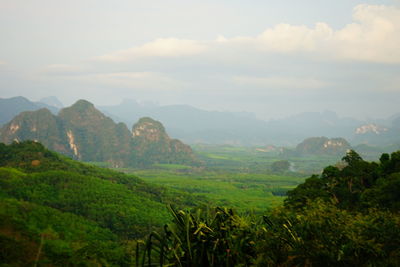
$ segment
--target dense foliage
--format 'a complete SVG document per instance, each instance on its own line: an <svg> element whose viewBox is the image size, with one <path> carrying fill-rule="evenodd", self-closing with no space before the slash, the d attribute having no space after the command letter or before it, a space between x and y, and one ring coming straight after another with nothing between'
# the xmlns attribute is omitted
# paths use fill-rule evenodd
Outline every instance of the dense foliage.
<svg viewBox="0 0 400 267"><path fill-rule="evenodd" d="M138 259L143 267L156 262L161 265L176 266L400 266L400 218L399 211L400 152L382 155L379 163L365 162L355 151L351 151L342 159L346 163L342 169L331 165L325 169L321 176L312 176L289 193L284 207L279 208L263 217L237 215L231 210L217 208L212 211L199 209L191 211L177 211L172 208L173 222L167 225L162 232L151 234L142 248L142 255Z"/></svg>
<svg viewBox="0 0 400 267"><path fill-rule="evenodd" d="M181 207L194 206L198 201L187 194L148 184L134 176L92 166L74 161L46 149L39 143L28 141L9 145L0 144L0 241L2 249L0 256L0 262L15 265L30 265L34 263L62 265L85 263L85 264L116 265L130 265L134 251L132 241L161 226L171 218L165 207L165 203L177 203Z"/></svg>
<svg viewBox="0 0 400 267"><path fill-rule="evenodd" d="M288 171L290 167L290 162L286 160L279 160L281 161L276 161L272 163L271 168L272 171L276 173L285 172L283 171Z"/></svg>
<svg viewBox="0 0 400 267"><path fill-rule="evenodd" d="M374 207L384 209L388 209L394 211L398 211L400 207L400 151L390 154L382 154L379 163L365 161L354 151L351 149L343 159L345 163L344 167L340 168L336 166L329 166L325 168L320 176L314 176L306 180L304 184L300 185L295 189L289 192L286 202L286 206L297 208L304 207L309 200L313 200L318 198L327 201L332 201L340 208L350 210L361 210Z"/></svg>
<svg viewBox="0 0 400 267"><path fill-rule="evenodd" d="M134 176L77 162L45 149L41 144L32 141L7 145L0 143L0 264L15 266L49 265L58 266L278 266L400 266L400 151L390 154L383 154L377 163L364 161L355 151L349 151L343 159L343 163L325 168L321 175L314 175L289 192L284 205L262 215L244 211L240 213L225 207L211 208L189 193L149 184ZM169 211L164 207L168 203Z"/></svg>

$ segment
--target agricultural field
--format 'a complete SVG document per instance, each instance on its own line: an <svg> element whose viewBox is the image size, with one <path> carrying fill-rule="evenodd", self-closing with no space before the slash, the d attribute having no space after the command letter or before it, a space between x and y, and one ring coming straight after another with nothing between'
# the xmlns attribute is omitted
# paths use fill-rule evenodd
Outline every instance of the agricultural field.
<svg viewBox="0 0 400 267"><path fill-rule="evenodd" d="M203 146L194 146L194 151L203 164L200 166L194 167L176 164L156 164L147 169L138 169L128 168L119 170L136 175L151 184L164 186L172 189L189 193L195 197L207 199L210 205L232 207L239 211L254 212L262 212L282 204L286 196L286 192L294 188L313 173L320 173L323 167L329 164L334 164L341 159L330 157L311 157L305 158L297 157L285 158L276 153L268 153L257 151L256 148L227 146ZM278 172L271 170L273 162L287 160L290 164L290 169Z"/></svg>
<svg viewBox="0 0 400 267"><path fill-rule="evenodd" d="M304 177L298 177L282 175L247 173L234 173L210 171L184 172L177 170L167 169L149 170L131 170L134 174L151 184L160 185L190 193L194 196L203 197L209 200L211 206L224 206L234 208L239 211L245 211L262 212L273 207L280 206L285 198L286 192L304 181Z"/></svg>
<svg viewBox="0 0 400 267"><path fill-rule="evenodd" d="M287 149L284 151L274 151L266 152L259 148L255 147L240 147L225 145L193 145L193 149L199 159L201 159L206 167L213 170L220 170L232 172L259 173L270 173L272 163L282 160L286 160L290 162L289 174L297 176L308 176L312 174L317 174L321 172L323 168L329 165L335 164L341 160L341 156L320 155L314 156L296 156Z"/></svg>

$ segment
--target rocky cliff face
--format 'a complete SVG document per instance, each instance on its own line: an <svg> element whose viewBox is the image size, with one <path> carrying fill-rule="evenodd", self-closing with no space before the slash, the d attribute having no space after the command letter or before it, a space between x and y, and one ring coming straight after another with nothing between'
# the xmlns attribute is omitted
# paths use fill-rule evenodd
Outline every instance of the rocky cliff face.
<svg viewBox="0 0 400 267"><path fill-rule="evenodd" d="M330 139L326 137L313 137L306 139L296 147L296 152L301 154L328 155L343 155L347 150L351 148L350 144L343 138L334 138Z"/></svg>
<svg viewBox="0 0 400 267"><path fill-rule="evenodd" d="M6 143L10 143L14 141L31 140L39 141L49 148L67 155L79 160L109 162L115 167L145 165L155 163L175 163L192 162L194 158L191 148L177 140L170 139L161 123L148 118L141 119L133 128L132 134L124 123L117 124L99 111L89 101L79 100L72 106L61 110L57 116L53 115L46 109L30 112L23 112L0 130L0 141Z"/></svg>
<svg viewBox="0 0 400 267"><path fill-rule="evenodd" d="M396 145L400 143L400 128L399 126L400 118L392 120L392 125L383 126L372 123L363 125L355 129L354 135L352 143L359 144L365 144L375 146L381 146Z"/></svg>
<svg viewBox="0 0 400 267"><path fill-rule="evenodd" d="M0 134L1 142L8 143L15 141L32 140L41 142L50 149L53 150L58 151L64 154L71 155L71 151L67 144L67 139L63 132L62 122L58 117L53 115L50 111L44 108L36 111L29 111L21 113L8 123L3 126L0 130Z"/></svg>
<svg viewBox="0 0 400 267"><path fill-rule="evenodd" d="M106 161L111 162L113 166L117 167L126 165L131 153L130 147L131 137L128 128L123 124L116 124L109 118L96 109L94 105L84 100L80 100L72 106L61 110L58 116L63 122L64 127L64 131L67 136L69 146L74 155L77 159L93 161Z"/></svg>
<svg viewBox="0 0 400 267"><path fill-rule="evenodd" d="M381 126L379 126L375 124L366 124L361 126L357 128L356 127L355 134L366 134L371 133L379 135L380 134L388 131L388 128Z"/></svg>
<svg viewBox="0 0 400 267"><path fill-rule="evenodd" d="M172 163L176 162L185 163L192 163L195 161L192 150L189 146L184 144L180 141L175 139L171 139L166 132L165 129L161 123L150 118L146 117L141 119L132 127L133 147L135 154L136 160L144 164L146 160L158 163Z"/></svg>

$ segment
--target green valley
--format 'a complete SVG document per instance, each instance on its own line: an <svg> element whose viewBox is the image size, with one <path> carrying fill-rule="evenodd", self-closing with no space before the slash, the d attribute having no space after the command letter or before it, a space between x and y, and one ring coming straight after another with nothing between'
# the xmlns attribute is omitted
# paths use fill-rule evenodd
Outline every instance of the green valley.
<svg viewBox="0 0 400 267"><path fill-rule="evenodd" d="M301 157L288 151L268 152L264 149L226 146L198 146L193 149L201 164L191 165L158 163L140 168L103 168L113 166L108 162L82 163L48 150L38 142L27 141L8 145L0 144L0 243L2 247L0 261L7 266L35 265L76 266L306 266L314 265L335 266L395 266L399 263L400 225L398 192L399 188L399 153L383 154L378 162L367 162L351 149L343 159L335 155ZM319 174L310 176L316 169Z"/></svg>
<svg viewBox="0 0 400 267"><path fill-rule="evenodd" d="M170 170L142 170L132 172L146 181L150 184L160 185L189 193L194 196L201 196L207 198L211 206L225 206L233 208L243 212L247 211L262 212L282 204L287 191L292 189L300 183L304 181L304 178L290 176L267 174L245 173L209 172L204 171L200 172L188 173Z"/></svg>
<svg viewBox="0 0 400 267"><path fill-rule="evenodd" d="M0 267L400 267L400 0L277 1L108 1L0 0Z"/></svg>

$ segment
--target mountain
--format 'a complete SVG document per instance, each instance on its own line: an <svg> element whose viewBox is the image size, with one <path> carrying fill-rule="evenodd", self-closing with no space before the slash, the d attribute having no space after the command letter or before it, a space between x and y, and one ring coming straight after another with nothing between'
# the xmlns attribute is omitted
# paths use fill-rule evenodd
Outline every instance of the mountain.
<svg viewBox="0 0 400 267"><path fill-rule="evenodd" d="M136 161L145 163L148 158L155 162L161 162L172 163L176 162L187 163L191 163L195 161L194 155L190 146L184 144L180 141L176 139L171 139L167 134L162 124L148 117L140 119L132 128L133 140L133 147L135 152Z"/></svg>
<svg viewBox="0 0 400 267"><path fill-rule="evenodd" d="M354 129L363 122L352 118L340 117L334 112L330 111L325 111L323 112L307 112L281 119L268 122L268 128L271 130L270 135L281 143L285 143L286 139L286 145L292 145L288 142L294 143L292 142L298 143L302 141L302 140L311 136L326 136L330 138L338 136L350 139L353 135Z"/></svg>
<svg viewBox="0 0 400 267"><path fill-rule="evenodd" d="M131 126L142 117L150 117L163 123L166 129L171 136L190 144L223 144L247 146L262 146L266 144L273 144L279 146L294 146L306 138L313 136L325 136L329 138L340 136L350 141L352 145L365 144L376 146L386 146L400 143L400 129L400 118L398 114L385 119L375 120L358 120L353 118L341 117L332 111L316 112L307 112L284 118L266 121L260 120L253 113L239 112L230 112L208 111L185 105L172 105L162 106L152 103L139 103L134 100L123 100L120 104L112 106L102 106L98 107L101 112L115 121L124 123ZM21 97L6 100L0 99L0 123L6 123L20 112L35 110L50 106L37 102L33 102ZM42 99L46 103L60 106L62 104L54 97ZM59 110L55 107L50 107L54 115ZM18 99L26 104L10 103Z"/></svg>
<svg viewBox="0 0 400 267"><path fill-rule="evenodd" d="M304 140L304 141L297 145L296 150L297 153L303 155L342 155L346 153L351 147L349 143L345 139L341 138L334 138L330 139L326 137L312 137Z"/></svg>
<svg viewBox="0 0 400 267"><path fill-rule="evenodd" d="M10 121L14 117L20 113L26 111L32 111L37 110L42 108L46 108L53 112L54 114L58 112L58 108L54 106L49 105L45 103L37 102L33 102L21 96L16 97L8 98L0 98L0 126Z"/></svg>
<svg viewBox="0 0 400 267"><path fill-rule="evenodd" d="M161 124L148 118L142 120L134 127L133 131L143 128L142 135L136 135L129 131L125 124L121 123L116 124L113 120L96 109L93 104L85 100L79 100L70 107L62 109L57 116L46 109L24 112L20 114L0 129L0 141L7 143L14 141L33 140L41 142L48 147L56 151L83 161L108 162L115 167L121 167L153 164L154 163L193 163L195 159L190 148L179 141L170 139ZM152 137L156 128L159 129L157 140ZM154 128L148 127L149 122Z"/></svg>
<svg viewBox="0 0 400 267"><path fill-rule="evenodd" d="M365 124L361 125L355 129L353 137L351 141L356 144L363 144L375 146L395 146L400 144L400 116L393 116L380 124L375 123Z"/></svg>
<svg viewBox="0 0 400 267"><path fill-rule="evenodd" d="M368 123L370 124L365 124L361 125L355 129L354 133L354 137L352 139L352 143L360 144L377 145L383 145L391 141L387 138L388 134L389 128L375 123Z"/></svg>
<svg viewBox="0 0 400 267"><path fill-rule="evenodd" d="M351 118L344 118L331 111L319 112L308 112L276 120L264 121L256 118L254 114L242 112L227 112L209 111L203 110L186 105L175 105L161 106L153 104L140 104L133 100L124 100L121 104L113 106L103 106L98 108L117 121L121 121L129 124L140 117L144 117L148 116L163 122L166 128L171 135L187 143L225 144L238 145L263 145L268 144L292 146L311 136L326 136L330 137L341 136L349 139L353 137L354 129L364 122ZM135 118L130 114L137 114Z"/></svg>
<svg viewBox="0 0 400 267"><path fill-rule="evenodd" d="M229 144L244 145L264 144L268 140L266 122L258 119L251 113L208 111L185 105L175 105L161 106L153 104L140 104L133 100L124 100L121 104L114 106L102 106L98 108L116 121L124 122L129 125L136 121L141 117L150 117L163 122L168 132L174 137L189 143Z"/></svg>
<svg viewBox="0 0 400 267"><path fill-rule="evenodd" d="M40 141L48 148L70 156L70 150L66 139L63 134L63 126L62 122L58 117L54 115L46 108L44 108L34 111L26 111L21 113L0 129L0 141L8 144L14 141L32 140L36 141Z"/></svg>
<svg viewBox="0 0 400 267"><path fill-rule="evenodd" d="M47 104L47 105L55 107L59 109L63 108L64 106L60 100L57 97L53 96L48 96L50 97L45 97L40 99L39 102L42 103Z"/></svg>
<svg viewBox="0 0 400 267"><path fill-rule="evenodd" d="M110 162L115 167L126 166L132 152L131 147L131 134L125 124L117 124L111 119L103 114L95 108L93 104L85 100L79 100L70 107L64 108L59 112L58 117L63 123L63 132L66 136L69 147L75 158L86 161Z"/></svg>

